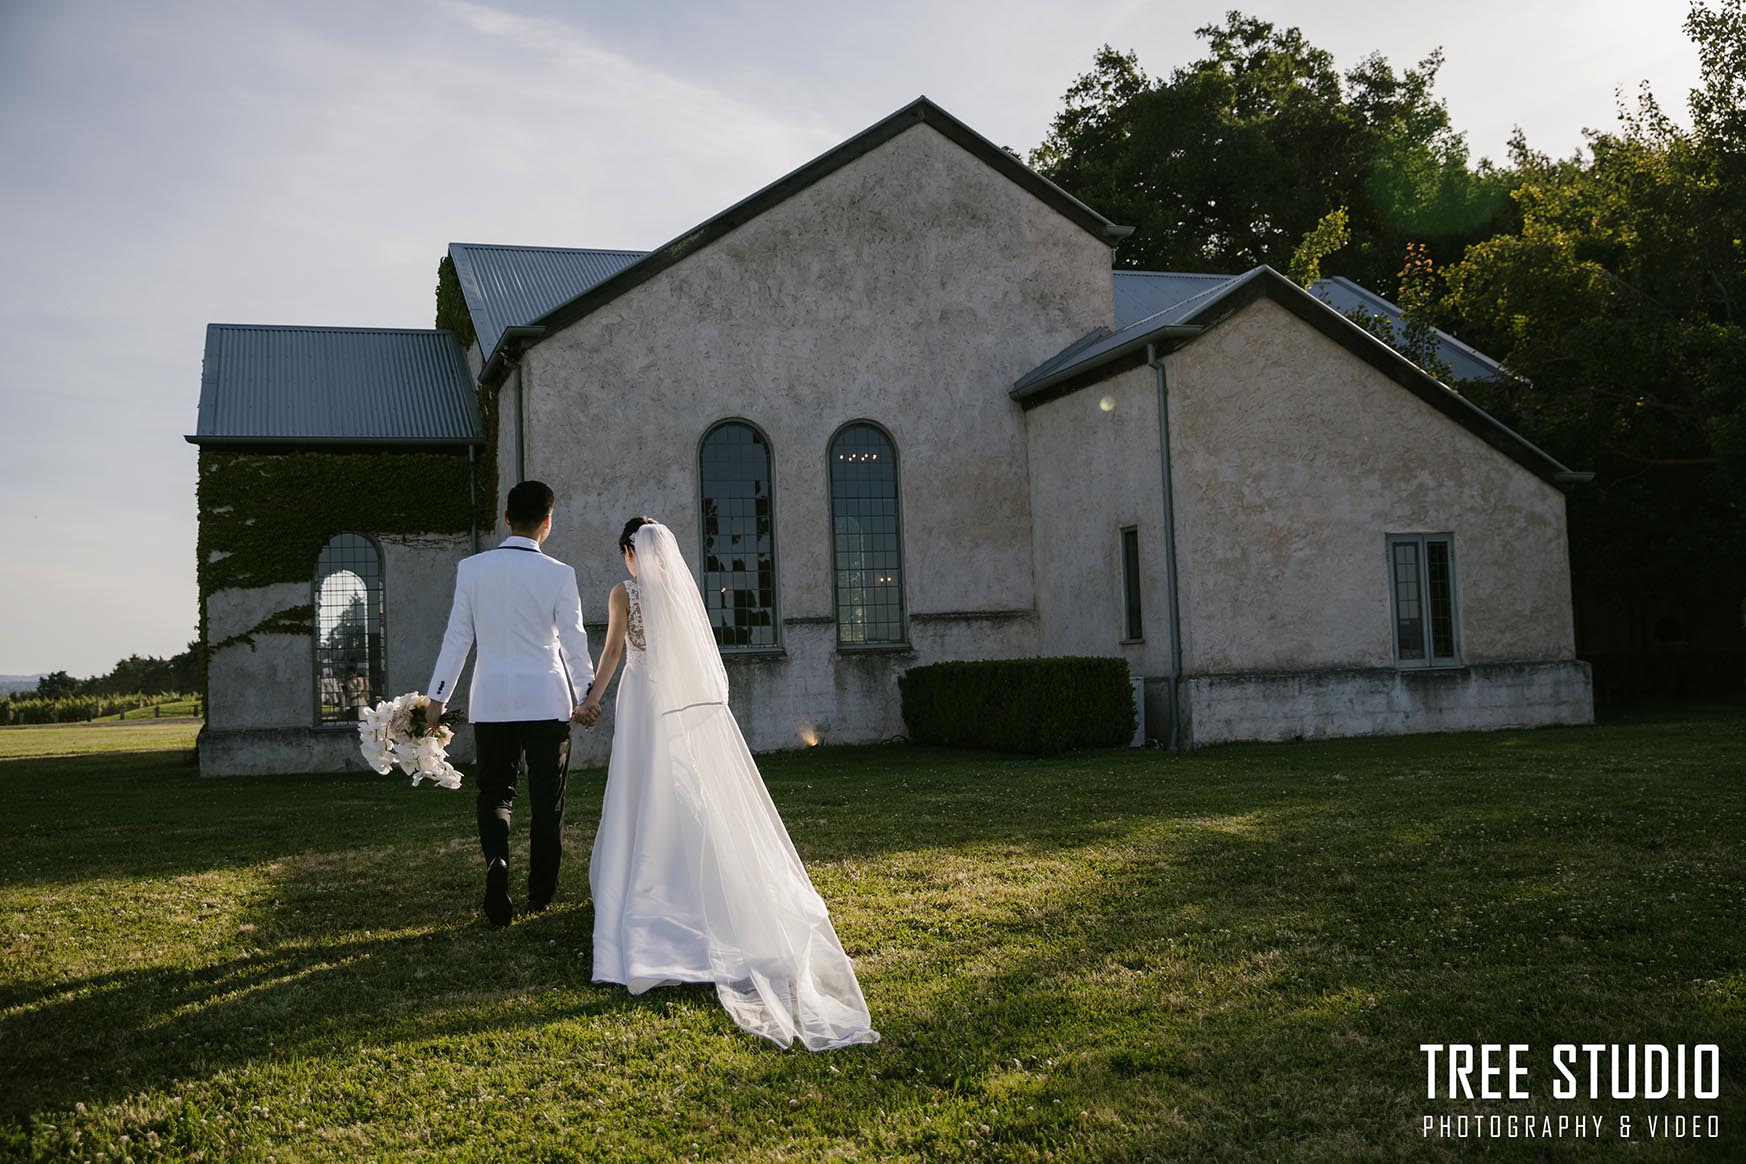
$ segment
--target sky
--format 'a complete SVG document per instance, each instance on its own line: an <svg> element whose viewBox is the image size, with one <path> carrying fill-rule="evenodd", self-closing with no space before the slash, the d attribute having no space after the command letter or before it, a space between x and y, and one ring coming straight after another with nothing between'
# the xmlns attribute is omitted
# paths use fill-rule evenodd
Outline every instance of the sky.
<svg viewBox="0 0 1746 1164"><path fill-rule="evenodd" d="M1681 29L1684 0L1469 0L1464 4L1343 0L795 2L488 3L469 0L213 0L209 3L0 0L0 217L10 234L0 253L0 327L11 345L0 371L0 674L103 674L127 654L174 655L196 634L194 447L181 439L194 428L207 322L433 327L435 270L450 241L652 249L924 93L989 138L1025 154L1042 140L1067 88L1104 43L1135 52L1148 75L1161 76L1199 54L1194 28L1219 21L1228 7L1301 30L1343 69L1378 50L1400 70L1441 46L1446 58L1436 87L1474 154L1500 160L1516 125L1534 148L1562 157L1582 147L1584 127L1612 128L1620 87L1632 95L1643 80L1681 121L1698 62Z"/></svg>

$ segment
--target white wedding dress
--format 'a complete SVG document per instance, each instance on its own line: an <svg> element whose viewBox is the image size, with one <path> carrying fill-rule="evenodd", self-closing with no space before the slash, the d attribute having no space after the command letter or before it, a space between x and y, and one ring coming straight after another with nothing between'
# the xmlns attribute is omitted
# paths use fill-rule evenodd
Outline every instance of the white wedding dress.
<svg viewBox="0 0 1746 1164"><path fill-rule="evenodd" d="M624 984L632 994L678 982L714 982L722 1005L737 1025L786 1049L797 1039L811 1052L879 1041L852 967L763 783L727 702L727 681L696 585L667 527L651 522L633 534L639 578L625 583L630 611L602 816L589 864L594 907L593 981Z"/></svg>

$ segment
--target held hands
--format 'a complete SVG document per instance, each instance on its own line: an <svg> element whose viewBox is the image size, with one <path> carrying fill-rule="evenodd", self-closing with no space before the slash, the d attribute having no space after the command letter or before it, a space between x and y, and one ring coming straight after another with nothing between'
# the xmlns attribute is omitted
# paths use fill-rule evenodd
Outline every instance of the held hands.
<svg viewBox="0 0 1746 1164"><path fill-rule="evenodd" d="M571 718L573 722L580 722L587 728L592 729L602 710L600 701L594 693L594 687L591 683L583 701L579 703L573 711Z"/></svg>

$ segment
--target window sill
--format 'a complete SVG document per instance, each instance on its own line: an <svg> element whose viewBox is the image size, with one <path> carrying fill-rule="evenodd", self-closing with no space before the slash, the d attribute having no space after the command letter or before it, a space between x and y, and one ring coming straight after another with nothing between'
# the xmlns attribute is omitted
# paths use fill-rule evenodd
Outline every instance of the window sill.
<svg viewBox="0 0 1746 1164"><path fill-rule="evenodd" d="M770 647L721 649L720 653L724 663L736 660L759 661L788 658L788 653L783 646Z"/></svg>
<svg viewBox="0 0 1746 1164"><path fill-rule="evenodd" d="M1395 669L1404 674L1459 671L1467 669L1467 665L1463 662L1457 661L1432 663L1428 664L1420 663L1402 663L1397 661L1394 665Z"/></svg>
<svg viewBox="0 0 1746 1164"><path fill-rule="evenodd" d="M1143 636L1138 638L1126 638L1118 640L1118 645L1125 646L1140 645L1144 644L1145 640Z"/></svg>
<svg viewBox="0 0 1746 1164"><path fill-rule="evenodd" d="M901 654L915 654L913 645L908 642L895 642L893 643L847 644L837 644L836 653L845 655L862 654L877 654L884 653Z"/></svg>

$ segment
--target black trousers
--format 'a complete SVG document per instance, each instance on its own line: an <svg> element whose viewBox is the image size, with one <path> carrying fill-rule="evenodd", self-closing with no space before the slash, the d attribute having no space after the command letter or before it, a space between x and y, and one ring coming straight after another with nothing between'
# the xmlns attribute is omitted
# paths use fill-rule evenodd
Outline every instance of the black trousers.
<svg viewBox="0 0 1746 1164"><path fill-rule="evenodd" d="M566 720L479 722L473 724L477 749L477 820L482 851L488 863L498 858L508 861L510 816L524 757L532 815L527 900L535 904L550 901L556 893L561 855L561 832L570 745L570 722Z"/></svg>

